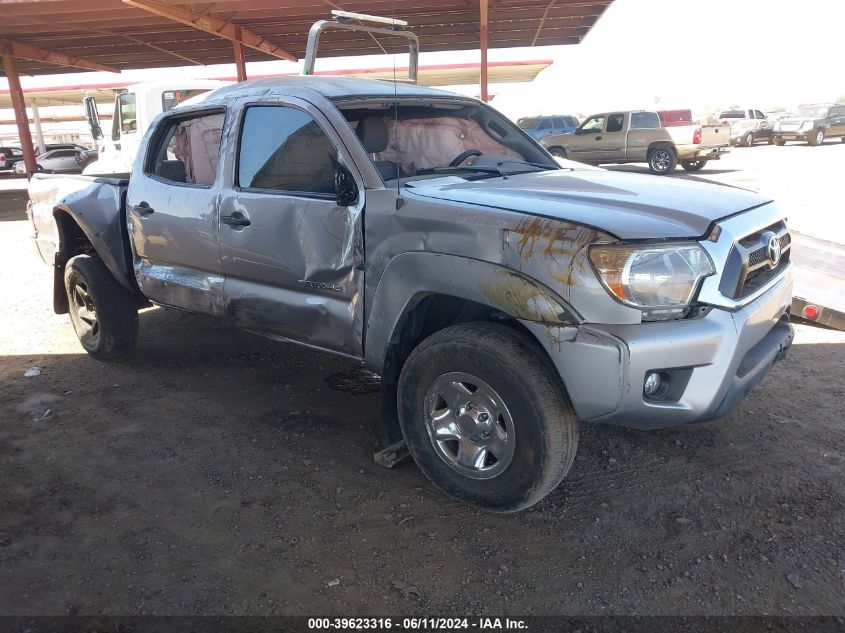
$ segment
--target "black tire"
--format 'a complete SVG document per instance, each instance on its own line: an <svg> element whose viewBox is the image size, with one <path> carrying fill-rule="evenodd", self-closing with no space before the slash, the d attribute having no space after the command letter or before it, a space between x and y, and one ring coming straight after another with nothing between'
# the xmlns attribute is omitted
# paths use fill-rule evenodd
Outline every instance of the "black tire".
<svg viewBox="0 0 845 633"><path fill-rule="evenodd" d="M71 322L80 341L87 353L99 359L107 360L124 356L132 350L137 340L139 323L136 298L117 282L97 255L77 255L66 263L64 279Z"/></svg>
<svg viewBox="0 0 845 633"><path fill-rule="evenodd" d="M553 147L548 150L551 155L558 158L567 159L567 155L565 150L561 147Z"/></svg>
<svg viewBox="0 0 845 633"><path fill-rule="evenodd" d="M705 166L708 161L706 160L682 160L681 165L685 171L692 172L700 171Z"/></svg>
<svg viewBox="0 0 845 633"><path fill-rule="evenodd" d="M776 146L783 146L785 145L785 141L782 139L777 138L779 139L774 139L773 142Z"/></svg>
<svg viewBox="0 0 845 633"><path fill-rule="evenodd" d="M578 422L555 368L536 343L523 333L498 323L470 322L449 327L433 334L415 348L402 369L398 389L398 408L401 428L412 455L421 470L435 486L451 497L491 512L516 512L534 505L555 489L571 468L578 444ZM432 389L452 372L460 372L469 384L485 384L504 405L504 413L508 418L507 427L499 414L493 416L512 440L508 462L495 460L490 468L503 467L495 474L482 479L458 471L461 466L449 463L430 433L427 407L440 396L431 397ZM457 398L475 398L482 402L490 402L477 391L458 392ZM468 401L456 410L457 402L447 406L447 412L477 406ZM456 428L463 424L475 425L465 413ZM452 382L453 386L468 384L464 382Z"/></svg>
<svg viewBox="0 0 845 633"><path fill-rule="evenodd" d="M649 150L647 158L650 172L656 175L666 175L672 173L675 169L677 165L677 156L674 150L670 147L659 147Z"/></svg>
<svg viewBox="0 0 845 633"><path fill-rule="evenodd" d="M752 147L754 143L754 138L753 133L749 132L744 136L742 141L742 145L746 147Z"/></svg>
<svg viewBox="0 0 845 633"><path fill-rule="evenodd" d="M814 131L807 137L807 141L810 146L817 146L823 144L825 136L824 129L819 129Z"/></svg>

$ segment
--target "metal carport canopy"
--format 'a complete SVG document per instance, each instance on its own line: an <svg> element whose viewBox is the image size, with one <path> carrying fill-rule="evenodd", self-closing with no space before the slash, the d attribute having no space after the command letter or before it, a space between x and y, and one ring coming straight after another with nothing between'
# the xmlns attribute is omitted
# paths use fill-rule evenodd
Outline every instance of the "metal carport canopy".
<svg viewBox="0 0 845 633"><path fill-rule="evenodd" d="M245 62L279 58L294 61L304 56L309 28L317 20L326 18L332 9L403 19L419 38L422 51L481 49L480 79L482 100L487 98L487 49L579 43L613 0L307 0L223 0L207 3L152 0L42 0L0 4L0 53L9 85L28 173L36 167L19 75L51 74L76 71L137 69L236 62L239 80L246 78ZM393 52L396 44L381 36L356 32L336 32L321 39L321 56L342 56Z"/></svg>
<svg viewBox="0 0 845 633"><path fill-rule="evenodd" d="M478 48L481 5L488 4L489 25L488 48L578 44L613 0L377 0L339 1L323 0L224 0L209 3L141 0L145 4L191 13L198 21L216 19L245 29L297 58L303 58L309 28L315 20L327 18L332 8L404 19L420 39L422 52ZM119 0L41 0L0 4L0 37L121 70L196 64L233 63L232 41ZM325 37L319 53L325 56L383 53L390 45L360 33L333 33ZM89 70L85 68L62 67L37 59L18 58L18 73L34 75ZM245 48L246 61L269 60L275 56L253 48Z"/></svg>

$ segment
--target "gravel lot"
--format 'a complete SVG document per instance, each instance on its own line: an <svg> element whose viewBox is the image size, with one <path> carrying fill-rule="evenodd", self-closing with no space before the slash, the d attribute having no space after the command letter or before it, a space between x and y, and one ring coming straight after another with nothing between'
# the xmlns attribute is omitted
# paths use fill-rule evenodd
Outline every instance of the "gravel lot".
<svg viewBox="0 0 845 633"><path fill-rule="evenodd" d="M104 364L83 354L65 317L52 314L50 269L39 263L29 242L21 180L2 179L0 197L0 529L0 614L372 614L376 613L647 614L845 614L845 334L800 324L792 352L734 414L718 422L659 432L585 428L574 469L559 489L533 510L513 517L484 514L441 497L410 462L388 471L372 464L379 405L371 384L352 362L239 332L208 319L156 308L143 312L138 351L122 363ZM713 169L695 176L784 193L787 202L801 201L792 223L802 227L836 226L831 203L845 163L845 143L817 148L797 146L737 149ZM24 377L29 367L39 367L40 376Z"/></svg>

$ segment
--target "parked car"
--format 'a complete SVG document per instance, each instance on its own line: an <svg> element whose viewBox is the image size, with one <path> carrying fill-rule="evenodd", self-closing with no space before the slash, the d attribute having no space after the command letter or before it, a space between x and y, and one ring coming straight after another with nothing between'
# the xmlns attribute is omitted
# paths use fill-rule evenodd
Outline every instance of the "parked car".
<svg viewBox="0 0 845 633"><path fill-rule="evenodd" d="M764 196L734 188L560 164L514 124L483 102L419 86L361 79L308 76L249 81L211 92L202 101L161 114L144 138L129 178L35 175L30 184L30 215L39 252L54 272L53 308L68 315L84 349L99 360L129 354L139 337L139 307L151 303L214 316L251 331L358 359L381 377L385 444L404 439L422 472L448 495L491 511L512 512L532 506L557 486L574 462L580 424L607 423L650 429L708 420L728 414L786 352L794 336L787 317L792 293L789 234L783 210Z"/></svg>
<svg viewBox="0 0 845 633"><path fill-rule="evenodd" d="M784 145L786 141L803 141L813 146L821 145L826 138L837 137L845 143L845 104L820 104L814 105L802 106L793 116L779 120L774 127L773 138L775 145Z"/></svg>
<svg viewBox="0 0 845 633"><path fill-rule="evenodd" d="M772 144L772 125L764 113L757 109L734 109L721 112L718 118L724 124L729 124L731 129L731 143L736 146L751 147L755 142L764 141Z"/></svg>
<svg viewBox="0 0 845 633"><path fill-rule="evenodd" d="M519 119L517 125L535 139L542 139L553 134L569 133L575 130L579 124L577 117L570 115L557 115L555 116L547 116L525 117Z"/></svg>
<svg viewBox="0 0 845 633"><path fill-rule="evenodd" d="M701 126L695 125L662 127L657 112L637 110L603 113L590 116L571 134L546 137L542 142L554 156L592 164L647 162L651 172L660 175L670 174L679 162L686 171L697 171L703 168L709 160L718 160L729 148L729 126Z"/></svg>
<svg viewBox="0 0 845 633"><path fill-rule="evenodd" d="M14 171L16 163L23 160L23 152L21 148L17 147L4 146L0 148L0 171L5 170Z"/></svg>
<svg viewBox="0 0 845 633"><path fill-rule="evenodd" d="M36 157L36 171L51 173L80 173L88 163L96 158L96 150L88 150L83 148L75 147L71 149L52 149ZM26 173L25 161L21 160L16 163L14 170L18 174Z"/></svg>
<svg viewBox="0 0 845 633"><path fill-rule="evenodd" d="M88 148L82 145L74 143L49 143L44 145L46 151L58 149L69 149L88 150Z"/></svg>
<svg viewBox="0 0 845 633"><path fill-rule="evenodd" d="M693 125L694 123L691 110L661 110L657 112L662 127L667 127Z"/></svg>

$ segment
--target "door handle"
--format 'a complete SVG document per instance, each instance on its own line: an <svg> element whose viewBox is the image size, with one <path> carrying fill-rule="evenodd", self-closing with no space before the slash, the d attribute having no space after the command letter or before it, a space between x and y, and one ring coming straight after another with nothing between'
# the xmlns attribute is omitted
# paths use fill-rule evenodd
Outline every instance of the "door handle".
<svg viewBox="0 0 845 633"><path fill-rule="evenodd" d="M601 140L602 138L602 136L598 135L600 136L596 136L594 140Z"/></svg>
<svg viewBox="0 0 845 633"><path fill-rule="evenodd" d="M133 208L140 215L148 215L154 213L154 209L150 207L150 206L146 201L142 201Z"/></svg>
<svg viewBox="0 0 845 633"><path fill-rule="evenodd" d="M230 226L235 227L246 227L251 225L251 221L245 216L239 212L232 213L234 214L221 217L221 222Z"/></svg>

